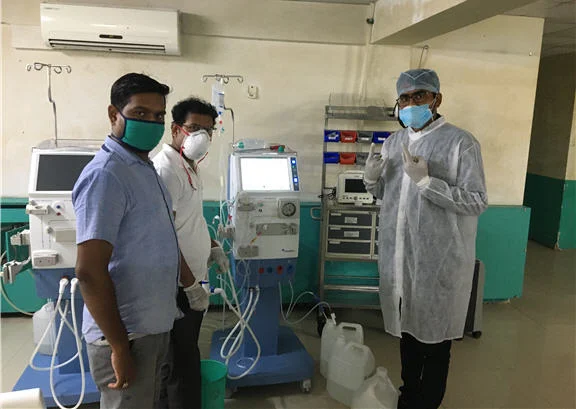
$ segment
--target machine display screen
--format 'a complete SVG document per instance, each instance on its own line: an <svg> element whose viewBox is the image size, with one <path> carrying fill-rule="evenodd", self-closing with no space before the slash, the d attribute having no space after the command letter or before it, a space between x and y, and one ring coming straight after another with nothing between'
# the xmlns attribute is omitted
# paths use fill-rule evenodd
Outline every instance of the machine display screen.
<svg viewBox="0 0 576 409"><path fill-rule="evenodd" d="M75 183L85 166L93 159L94 155L61 155L45 154L39 156L38 163L38 170L36 184L36 191L72 191Z"/></svg>
<svg viewBox="0 0 576 409"><path fill-rule="evenodd" d="M292 186L291 181L292 175L290 170L290 166L288 158L261 158L241 158L240 161L242 189L248 191L292 191Z"/></svg>
<svg viewBox="0 0 576 409"><path fill-rule="evenodd" d="M346 179L345 182L345 192L350 193L365 193L367 192L366 188L362 179Z"/></svg>

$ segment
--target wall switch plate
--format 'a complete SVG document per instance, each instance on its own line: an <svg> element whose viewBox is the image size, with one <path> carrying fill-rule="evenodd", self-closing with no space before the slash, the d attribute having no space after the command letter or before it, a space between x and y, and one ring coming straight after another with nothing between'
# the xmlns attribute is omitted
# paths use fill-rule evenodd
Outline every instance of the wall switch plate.
<svg viewBox="0 0 576 409"><path fill-rule="evenodd" d="M258 87L254 85L248 85L247 91L249 99L257 99L258 97Z"/></svg>

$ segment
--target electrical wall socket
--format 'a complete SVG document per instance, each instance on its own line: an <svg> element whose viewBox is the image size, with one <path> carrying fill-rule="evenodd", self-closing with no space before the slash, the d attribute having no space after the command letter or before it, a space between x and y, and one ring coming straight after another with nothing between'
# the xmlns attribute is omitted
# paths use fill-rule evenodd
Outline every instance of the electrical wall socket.
<svg viewBox="0 0 576 409"><path fill-rule="evenodd" d="M249 98L252 99L257 99L259 91L257 86L255 85L248 85L247 92Z"/></svg>

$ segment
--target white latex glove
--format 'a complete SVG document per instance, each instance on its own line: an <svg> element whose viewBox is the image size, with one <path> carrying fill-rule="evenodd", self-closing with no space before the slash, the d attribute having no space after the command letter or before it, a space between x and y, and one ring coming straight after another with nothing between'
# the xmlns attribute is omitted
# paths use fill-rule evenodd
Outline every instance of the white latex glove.
<svg viewBox="0 0 576 409"><path fill-rule="evenodd" d="M402 144L403 150L403 165L405 173L417 184L421 186L429 182L428 166L426 161L422 157L416 156L411 155L406 144Z"/></svg>
<svg viewBox="0 0 576 409"><path fill-rule="evenodd" d="M230 266L229 260L221 246L211 247L210 255L208 260L208 264L209 268L213 263L217 264L217 273L220 274L226 273L229 270Z"/></svg>
<svg viewBox="0 0 576 409"><path fill-rule="evenodd" d="M195 311L204 311L208 308L209 304L209 298L208 294L201 285L199 281L196 281L194 284L184 289L186 295L189 303L190 308Z"/></svg>
<svg viewBox="0 0 576 409"><path fill-rule="evenodd" d="M371 143L369 154L367 158L364 170L364 181L368 183L376 183L381 176L387 161L387 158L383 158L381 154L378 151L381 146L374 143Z"/></svg>

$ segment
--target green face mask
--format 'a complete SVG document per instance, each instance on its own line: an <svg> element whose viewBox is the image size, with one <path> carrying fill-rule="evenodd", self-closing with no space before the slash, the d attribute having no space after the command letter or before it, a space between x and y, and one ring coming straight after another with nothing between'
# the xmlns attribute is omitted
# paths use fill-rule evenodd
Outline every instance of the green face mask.
<svg viewBox="0 0 576 409"><path fill-rule="evenodd" d="M140 120L127 118L118 110L121 116L124 118L125 124L123 135L119 139L123 142L140 151L148 152L154 149L159 144L164 132L165 124L157 122Z"/></svg>

